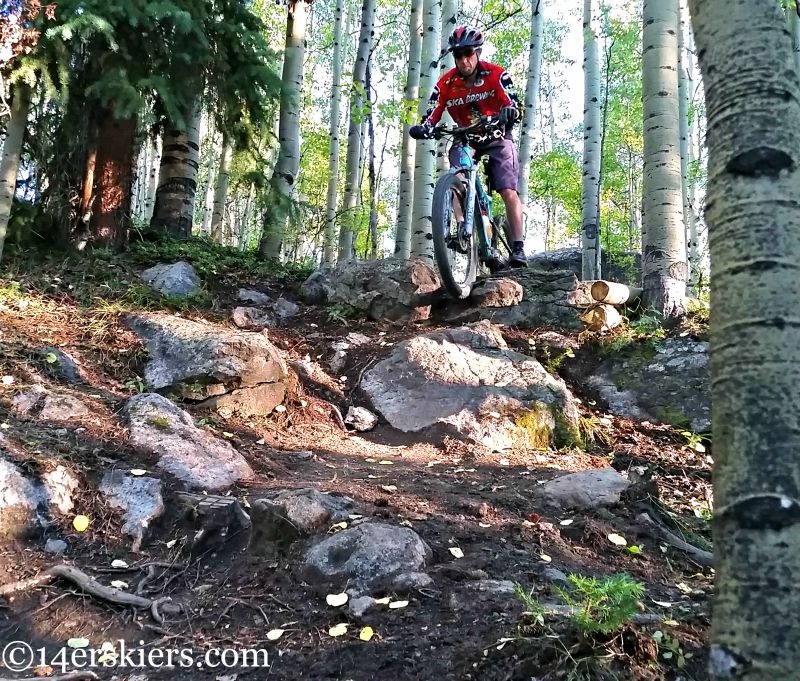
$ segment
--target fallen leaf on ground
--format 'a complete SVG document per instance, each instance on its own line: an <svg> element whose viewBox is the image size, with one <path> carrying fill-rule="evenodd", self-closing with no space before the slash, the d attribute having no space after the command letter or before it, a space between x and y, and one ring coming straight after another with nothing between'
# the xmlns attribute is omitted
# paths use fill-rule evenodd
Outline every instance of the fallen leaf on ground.
<svg viewBox="0 0 800 681"><path fill-rule="evenodd" d="M73 526L76 531L80 532L84 532L88 527L90 523L90 519L84 515L76 515L73 520Z"/></svg>
<svg viewBox="0 0 800 681"><path fill-rule="evenodd" d="M615 533L610 533L607 538L610 542L618 546L627 546L627 540L620 535Z"/></svg>
<svg viewBox="0 0 800 681"><path fill-rule="evenodd" d="M329 530L334 532L346 529L348 525L347 522L342 521L331 526Z"/></svg>
<svg viewBox="0 0 800 681"><path fill-rule="evenodd" d="M283 629L274 629L267 632L266 637L268 641L274 641L280 638L283 634L285 630Z"/></svg>
<svg viewBox="0 0 800 681"><path fill-rule="evenodd" d="M336 594L327 594L326 599L327 604L333 607L339 607L343 605L348 601L349 597L347 593L344 592Z"/></svg>
<svg viewBox="0 0 800 681"><path fill-rule="evenodd" d="M347 623L341 623L332 627L328 630L328 634L332 637L339 637L344 635L347 633L348 625Z"/></svg>
<svg viewBox="0 0 800 681"><path fill-rule="evenodd" d="M121 569L129 567L128 566L128 565L124 560L118 559L116 559L111 562L111 567L113 568L117 568Z"/></svg>
<svg viewBox="0 0 800 681"><path fill-rule="evenodd" d="M123 590L128 588L128 583L125 582L121 580L114 580L110 582L111 586L117 589Z"/></svg>
<svg viewBox="0 0 800 681"><path fill-rule="evenodd" d="M67 646L74 649L84 648L89 647L90 643L89 639L82 637L78 637L74 638L67 639Z"/></svg>
<svg viewBox="0 0 800 681"><path fill-rule="evenodd" d="M397 491L397 486L393 485L381 485L381 489L386 492L389 493L393 493Z"/></svg>
<svg viewBox="0 0 800 681"><path fill-rule="evenodd" d="M370 626L366 626L361 630L359 637L362 641L369 642L374 635L374 630Z"/></svg>
<svg viewBox="0 0 800 681"><path fill-rule="evenodd" d="M136 476L141 476L146 475L147 471L144 469L131 469L129 474Z"/></svg>
<svg viewBox="0 0 800 681"><path fill-rule="evenodd" d="M458 547L451 547L450 546L449 551L456 559L464 558L464 554L462 550Z"/></svg>
<svg viewBox="0 0 800 681"><path fill-rule="evenodd" d="M390 602L388 607L391 609L398 609L407 607L409 605L409 601L405 600L396 601Z"/></svg>

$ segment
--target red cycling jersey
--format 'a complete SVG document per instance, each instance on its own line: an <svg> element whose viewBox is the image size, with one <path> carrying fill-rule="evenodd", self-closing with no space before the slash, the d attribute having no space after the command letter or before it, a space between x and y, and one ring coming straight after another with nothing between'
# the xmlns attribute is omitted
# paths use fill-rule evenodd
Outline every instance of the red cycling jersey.
<svg viewBox="0 0 800 681"><path fill-rule="evenodd" d="M429 108L421 124L433 126L439 122L446 109L457 125L463 127L473 123L482 116L497 116L503 107L511 106L519 110L521 108L510 76L503 67L489 62L479 62L476 80L472 86L468 86L454 67L440 78L429 99Z"/></svg>

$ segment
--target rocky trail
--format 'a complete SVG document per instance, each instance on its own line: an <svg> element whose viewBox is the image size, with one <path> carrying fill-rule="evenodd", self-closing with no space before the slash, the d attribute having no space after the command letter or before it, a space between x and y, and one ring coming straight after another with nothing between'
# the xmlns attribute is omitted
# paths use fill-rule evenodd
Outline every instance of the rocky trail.
<svg viewBox="0 0 800 681"><path fill-rule="evenodd" d="M138 281L152 252L137 260L15 262L0 283L0 646L19 640L44 651L23 671L3 658L0 679L30 678L364 680L703 679L712 575L709 539L711 446L708 440L707 347L696 328L677 329L666 336L629 328L600 339L550 322L522 324L515 294L484 314L466 306L446 308L413 273L414 294L365 298L370 278L352 273L315 302L296 278L256 276L232 266L198 278L185 299L152 292L157 275ZM574 576L601 579L625 574L642 585L634 609L612 633L589 633L576 624L576 612L601 622L608 602L581 589ZM106 664L58 666L65 650L97 650ZM563 299L533 303L523 282L520 291L530 310L553 309L566 320ZM206 651L227 649L235 664L207 665ZM528 281L567 281L565 272L534 272ZM162 662L166 650L193 651L171 667ZM141 655L121 665L121 641ZM258 666L242 655L261 650Z"/></svg>

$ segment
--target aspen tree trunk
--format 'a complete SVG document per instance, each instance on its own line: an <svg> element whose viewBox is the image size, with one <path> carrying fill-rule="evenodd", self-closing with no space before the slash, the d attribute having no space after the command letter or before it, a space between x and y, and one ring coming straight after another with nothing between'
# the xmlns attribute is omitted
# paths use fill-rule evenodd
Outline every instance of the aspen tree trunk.
<svg viewBox="0 0 800 681"><path fill-rule="evenodd" d="M221 149L218 153L217 143L215 142L212 134L209 153L207 177L205 188L202 194L203 200L201 219L200 233L204 235L210 235L211 231L211 224L213 213L215 186L215 179L217 172L214 167L217 165L217 155L221 156Z"/></svg>
<svg viewBox="0 0 800 681"><path fill-rule="evenodd" d="M341 99L343 63L343 53L342 48L343 26L344 0L337 0L335 10L333 48L333 65L330 117L330 143L326 211L326 223L323 242L323 263L331 263L335 261L337 252L337 239L336 216L338 197L340 144L340 107Z"/></svg>
<svg viewBox="0 0 800 681"><path fill-rule="evenodd" d="M9 223L11 209L15 193L20 159L31 101L31 89L25 85L18 85L12 90L13 95L10 118L6 125L6 135L0 159L0 260L1 260Z"/></svg>
<svg viewBox="0 0 800 681"><path fill-rule="evenodd" d="M288 208L296 194L296 182L300 161L300 103L303 87L303 71L309 2L305 0L289 0L287 17L279 124L279 152L273 175L274 187L280 197L280 205L275 214L270 216L259 250L261 257L268 259L279 259L288 221Z"/></svg>
<svg viewBox="0 0 800 681"><path fill-rule="evenodd" d="M711 678L744 681L796 681L800 667L800 522L800 431L796 406L800 403L800 326L797 311L800 306L800 103L800 84L796 77L786 77L794 68L792 45L778 4L773 0L689 0L698 56L706 93L708 158L707 220L711 253L711 394L714 449L714 512L713 523L715 583L709 664Z"/></svg>
<svg viewBox="0 0 800 681"><path fill-rule="evenodd" d="M230 171L230 166L232 158L233 150L232 146L228 139L226 134L223 134L222 149L214 197L213 211L211 221L211 237L214 242L219 244L223 244L223 227L227 197Z"/></svg>
<svg viewBox="0 0 800 681"><path fill-rule="evenodd" d="M438 56L438 74L436 78L440 77L455 65L454 58L448 50L449 44L449 36L456 27L457 23L458 7L456 0L442 0L441 7L441 19L440 48ZM436 142L436 170L434 181L442 174L449 170L449 147L451 142L445 138ZM441 122L452 125L452 119L445 110Z"/></svg>
<svg viewBox="0 0 800 681"><path fill-rule="evenodd" d="M368 61L366 75L366 94L368 106L367 125L368 148L367 153L368 183L370 196L369 201L369 225L370 259L376 261L378 252L378 234L377 187L377 181L375 163L375 134L373 117L371 87L371 67Z"/></svg>
<svg viewBox="0 0 800 681"><path fill-rule="evenodd" d="M251 182L245 208L243 223L240 229L239 236L239 241L238 245L241 251L247 251L250 241L253 209L256 193L256 188L254 183Z"/></svg>
<svg viewBox="0 0 800 681"><path fill-rule="evenodd" d="M584 49L584 140L583 163L582 204L582 280L591 280L600 278L600 235L598 210L599 206L602 131L600 93L600 70L597 37L595 33L592 0L584 0L583 21Z"/></svg>
<svg viewBox="0 0 800 681"><path fill-rule="evenodd" d="M677 33L678 47L678 92L680 153L684 240L687 245L687 257L690 252L691 243L690 228L689 224L691 212L688 205L689 161L689 98L684 60L684 24L682 14L682 8L679 3L678 29ZM691 294L691 273L694 264L689 256L687 258L688 273L687 288L687 296Z"/></svg>
<svg viewBox="0 0 800 681"><path fill-rule="evenodd" d="M702 272L699 248L698 221L696 191L696 183L690 174L687 190L687 197L686 208L688 212L689 240L687 258L690 265L689 280L689 287L695 296L699 293L698 289ZM684 54L686 59L687 93L691 103L692 94L694 91L695 69L693 56L695 49L690 22L688 27L688 44ZM692 118L688 133L688 158L690 169L699 161L698 141L701 137L699 130L698 116L695 114ZM685 14L688 16L688 7Z"/></svg>
<svg viewBox="0 0 800 681"><path fill-rule="evenodd" d="M165 131L164 135L157 193L151 226L166 233L182 239L191 237L193 228L200 150L200 129L202 109L198 98L186 122L185 129L172 128Z"/></svg>
<svg viewBox="0 0 800 681"><path fill-rule="evenodd" d="M691 52L684 43L685 33L688 28L683 18L689 15L684 0L680 1L680 16L678 36L679 62L679 107L681 168L685 239L687 246L688 279L687 286L687 296L692 297L698 294L697 288L699 269L697 242L697 231L693 205L693 196L692 181L688 173L693 159L693 141L689 119L693 65Z"/></svg>
<svg viewBox="0 0 800 681"><path fill-rule="evenodd" d="M151 145L147 144L143 144L139 151L136 162L136 167L134 175L132 198L132 213L138 220L144 220L144 215L147 187L147 181L149 169L149 159L151 151Z"/></svg>
<svg viewBox="0 0 800 681"><path fill-rule="evenodd" d="M678 317L686 313L687 263L683 219L678 88L678 29L679 0L643 0L643 65L644 147L642 247L643 255L643 302L646 308L652 308L664 318Z"/></svg>
<svg viewBox="0 0 800 681"><path fill-rule="evenodd" d="M409 57L403 107L403 120L397 218L395 237L395 256L405 259L409 259L411 248L411 226L414 191L414 174L416 145L408 134L413 116L418 106L420 73L420 64L423 36L423 0L411 0Z"/></svg>
<svg viewBox="0 0 800 681"><path fill-rule="evenodd" d="M524 107L524 113L520 130L519 157L519 181L520 197L527 220L527 216L529 212L529 194L530 172L533 155L533 136L536 119L536 108L539 92L543 44L544 0L532 0L532 7L529 52L527 80Z"/></svg>
<svg viewBox="0 0 800 681"><path fill-rule="evenodd" d="M411 229L412 233L411 256L432 263L432 251L431 218L434 183L433 174L435 162L436 148L435 142L431 140L417 140L414 176L414 197ZM434 88L438 73L436 62L440 47L439 33L441 24L439 0L423 0L424 30L420 77L420 89L424 96L420 99L419 116L420 120L427 110L427 98Z"/></svg>
<svg viewBox="0 0 800 681"><path fill-rule="evenodd" d="M353 257L353 230L356 208L358 204L362 176L361 171L362 138L360 130L365 114L365 86L367 63L370 59L376 0L363 0L360 31L355 63L353 69L353 83L350 100L350 118L346 164L345 193L342 212L343 221L339 237L339 261Z"/></svg>
<svg viewBox="0 0 800 681"><path fill-rule="evenodd" d="M152 217L155 203L159 177L159 172L162 149L162 140L160 135L152 139L150 149L146 199L145 203L144 220L149 222Z"/></svg>
<svg viewBox="0 0 800 681"><path fill-rule="evenodd" d="M800 75L800 14L798 14L798 9L797 0L792 0L787 8L789 28L791 34L794 60L796 72Z"/></svg>

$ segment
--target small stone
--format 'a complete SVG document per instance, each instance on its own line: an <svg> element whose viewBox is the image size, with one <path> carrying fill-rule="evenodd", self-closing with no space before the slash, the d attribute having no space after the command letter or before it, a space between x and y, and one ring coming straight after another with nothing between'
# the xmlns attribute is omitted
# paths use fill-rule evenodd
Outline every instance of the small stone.
<svg viewBox="0 0 800 681"><path fill-rule="evenodd" d="M369 596L362 596L356 598L350 599L348 605L348 610L351 615L355 617L361 617L369 611L376 603L376 599Z"/></svg>
<svg viewBox="0 0 800 681"><path fill-rule="evenodd" d="M309 460L313 459L314 455L312 451L306 450L298 451L294 452L295 457L300 460Z"/></svg>
<svg viewBox="0 0 800 681"><path fill-rule="evenodd" d="M45 552L55 555L61 555L65 553L68 547L67 543L65 541L58 539L48 539L44 547Z"/></svg>
<svg viewBox="0 0 800 681"><path fill-rule="evenodd" d="M378 417L364 407L355 407L351 406L348 410L347 414L344 420L346 424L351 426L356 430L360 432L368 431L374 428L378 422Z"/></svg>

